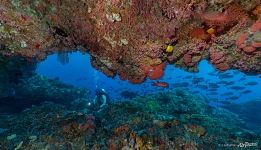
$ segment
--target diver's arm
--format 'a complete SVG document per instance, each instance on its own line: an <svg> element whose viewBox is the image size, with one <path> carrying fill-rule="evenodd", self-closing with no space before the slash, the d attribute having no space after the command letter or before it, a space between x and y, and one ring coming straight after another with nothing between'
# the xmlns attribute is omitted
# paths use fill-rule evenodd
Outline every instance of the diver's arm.
<svg viewBox="0 0 261 150"><path fill-rule="evenodd" d="M102 95L102 105L99 107L101 108L105 106L107 102L107 99L105 95Z"/></svg>

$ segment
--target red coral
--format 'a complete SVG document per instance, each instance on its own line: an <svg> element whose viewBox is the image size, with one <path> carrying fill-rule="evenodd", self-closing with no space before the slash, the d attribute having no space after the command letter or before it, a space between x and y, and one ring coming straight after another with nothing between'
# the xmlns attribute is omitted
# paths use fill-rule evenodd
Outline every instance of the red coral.
<svg viewBox="0 0 261 150"><path fill-rule="evenodd" d="M248 37L250 35L248 33L244 33L241 35L240 36L236 42L236 45L240 48L241 48L245 47L245 43L244 43Z"/></svg>
<svg viewBox="0 0 261 150"><path fill-rule="evenodd" d="M162 77L164 73L162 69L157 68L155 69L151 72L148 74L148 77L153 80L154 80L158 79Z"/></svg>
<svg viewBox="0 0 261 150"><path fill-rule="evenodd" d="M226 62L225 64L225 59L224 55L225 56L222 52L218 52L212 49L210 51L210 62L215 65L215 67L221 71L225 71L229 69L230 68L228 64Z"/></svg>
<svg viewBox="0 0 261 150"><path fill-rule="evenodd" d="M183 1L160 1L160 7L161 7L163 11L163 15L169 19L173 19L185 21L189 20L193 16L195 12L200 12L206 9L206 3L204 2L197 3L193 1L189 1L185 0Z"/></svg>
<svg viewBox="0 0 261 150"><path fill-rule="evenodd" d="M119 73L119 76L121 80L126 80L127 78L127 74L126 73L122 71L122 72Z"/></svg>
<svg viewBox="0 0 261 150"><path fill-rule="evenodd" d="M153 66L149 65L142 65L142 67L140 68L142 68L145 75L152 80L155 80L161 78L164 74L164 69L166 65L166 63L161 63L161 64Z"/></svg>
<svg viewBox="0 0 261 150"><path fill-rule="evenodd" d="M144 82L145 78L145 76L128 76L128 81L131 83L135 84L139 84L143 82Z"/></svg>
<svg viewBox="0 0 261 150"><path fill-rule="evenodd" d="M205 20L203 21L205 22L209 24L209 25L213 25L213 24L217 23L219 24L223 22L223 23L228 22L230 18L226 14L217 12L212 12L214 13L205 14L201 16L201 19Z"/></svg>
<svg viewBox="0 0 261 150"><path fill-rule="evenodd" d="M256 21L252 26L250 31L253 32L258 32L256 31L261 30L261 21Z"/></svg>
<svg viewBox="0 0 261 150"><path fill-rule="evenodd" d="M224 63L218 63L220 64L216 64L217 69L219 69L221 71L225 71L229 69L230 68L228 64Z"/></svg>
<svg viewBox="0 0 261 150"><path fill-rule="evenodd" d="M167 64L163 63L156 66L152 66L152 70L149 71L147 75L147 77L153 80L160 79L164 74L164 69L166 65Z"/></svg>
<svg viewBox="0 0 261 150"><path fill-rule="evenodd" d="M192 9L193 5L191 4L184 4L181 6L173 5L177 7L169 7L165 9L164 14L167 18L171 19L175 19L174 18L178 20L186 20L190 19L191 15L192 17L193 11L193 7Z"/></svg>
<svg viewBox="0 0 261 150"><path fill-rule="evenodd" d="M111 140L109 146L108 150L118 150L119 149L118 146L115 141Z"/></svg>
<svg viewBox="0 0 261 150"><path fill-rule="evenodd" d="M210 40L210 35L206 33L204 29L202 28L193 28L190 32L190 36L194 38L200 39L206 41Z"/></svg>
<svg viewBox="0 0 261 150"><path fill-rule="evenodd" d="M184 63L187 67L192 61L192 55L189 54L185 54L183 58Z"/></svg>
<svg viewBox="0 0 261 150"><path fill-rule="evenodd" d="M95 119L96 118L92 115L87 115L85 119L87 121L84 123L79 125L79 130L82 132L84 132L88 130L92 132L94 132L96 128Z"/></svg>
<svg viewBox="0 0 261 150"><path fill-rule="evenodd" d="M116 5L121 2L120 1L120 0L113 0L111 1L112 5Z"/></svg>
<svg viewBox="0 0 261 150"><path fill-rule="evenodd" d="M209 27L215 28L217 33L219 33L223 31L225 27L229 25L234 24L234 21L231 21L231 20L226 14L217 12L213 12L215 13L209 13L200 15L201 18L205 24Z"/></svg>
<svg viewBox="0 0 261 150"><path fill-rule="evenodd" d="M142 65L141 68L142 68L145 75L147 76L150 72L152 69L153 71L153 67L150 65Z"/></svg>
<svg viewBox="0 0 261 150"><path fill-rule="evenodd" d="M248 18L247 12L239 5L237 4L232 4L222 13L218 12L214 12L202 14L199 14L200 17L205 24L210 27L216 28L218 33L222 32L227 27L229 27L233 26L238 23L245 22Z"/></svg>
<svg viewBox="0 0 261 150"><path fill-rule="evenodd" d="M243 49L243 51L247 53L248 54L250 54L256 51L256 48L252 46L245 46Z"/></svg>
<svg viewBox="0 0 261 150"><path fill-rule="evenodd" d="M261 42L254 42L253 41L252 46L256 48L261 47Z"/></svg>
<svg viewBox="0 0 261 150"><path fill-rule="evenodd" d="M221 52L210 51L210 59L211 63L216 64L218 64L224 62L224 54Z"/></svg>
<svg viewBox="0 0 261 150"><path fill-rule="evenodd" d="M165 45L161 43L155 42L149 42L139 47L139 52L140 56L148 56L152 58L158 58L163 56L163 48Z"/></svg>
<svg viewBox="0 0 261 150"><path fill-rule="evenodd" d="M240 49L242 50L247 54L253 54L257 49L261 47L261 42L259 41L254 41L257 39L253 38L256 34L260 34L259 32L261 29L261 21L257 21L251 26L250 31L253 33L249 33L251 34L245 32L239 36L239 37L236 42L236 46Z"/></svg>
<svg viewBox="0 0 261 150"><path fill-rule="evenodd" d="M87 115L86 117L86 121L92 120L93 122L95 120L95 116L91 115Z"/></svg>

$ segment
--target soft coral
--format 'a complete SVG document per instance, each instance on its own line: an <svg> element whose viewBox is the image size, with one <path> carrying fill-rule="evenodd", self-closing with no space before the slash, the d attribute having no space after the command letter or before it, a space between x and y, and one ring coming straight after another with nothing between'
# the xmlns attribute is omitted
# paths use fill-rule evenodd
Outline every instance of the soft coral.
<svg viewBox="0 0 261 150"><path fill-rule="evenodd" d="M199 16L204 23L209 27L211 27L216 28L219 33L224 31L226 28L231 27L241 22L245 22L248 18L247 12L239 5L237 4L231 4L231 5L227 7L227 9L223 12L213 12L201 14L199 14Z"/></svg>
<svg viewBox="0 0 261 150"><path fill-rule="evenodd" d="M164 69L166 65L165 63L161 63L161 64L153 66L149 65L146 65L142 66L144 72L147 76L149 78L153 80L155 80L161 78L164 74Z"/></svg>

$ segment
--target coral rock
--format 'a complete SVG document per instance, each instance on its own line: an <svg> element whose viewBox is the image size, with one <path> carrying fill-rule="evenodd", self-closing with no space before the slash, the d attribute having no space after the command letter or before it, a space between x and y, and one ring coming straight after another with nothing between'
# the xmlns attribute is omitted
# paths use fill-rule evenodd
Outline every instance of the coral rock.
<svg viewBox="0 0 261 150"><path fill-rule="evenodd" d="M188 54L185 54L183 58L184 62L184 64L188 66L192 61L192 56Z"/></svg>
<svg viewBox="0 0 261 150"><path fill-rule="evenodd" d="M157 66L168 59L177 66L196 70L197 64L201 59L208 58L208 48L219 46L220 49L230 48L230 52L224 53L225 63L232 66L234 64L243 71L254 71L259 70L254 67L257 62L257 54L260 45L256 39L260 33L260 20L256 22L259 13L260 7L258 2L253 0L251 2L242 0L232 2L227 0L218 1L196 0L186 0L182 1L174 0L134 0L130 1L112 0L67 0L66 2L46 0L31 4L29 0L21 2L6 0L2 0L0 10L0 37L1 41L0 46L0 53L6 57L13 56L21 56L31 61L38 61L42 60L49 54L53 52L64 51L78 48L82 51L88 51L90 55L93 67L99 70L110 77L114 77L118 74L123 81L127 79L132 83L141 83L147 78L154 79L158 79L164 75L164 67ZM211 35L203 29L215 28L215 35ZM235 43L239 35L245 33L249 34L247 37L243 36ZM247 30L250 23L256 21L251 30ZM254 16L250 16L251 11L256 8ZM249 10L244 4L252 5ZM251 58L244 55L245 53L255 57ZM166 50L167 45L175 46L176 48L170 47ZM143 65L148 65L148 69L144 69ZM241 67L243 61L247 61ZM237 47L233 47L236 43ZM236 61L240 58L240 62Z"/></svg>

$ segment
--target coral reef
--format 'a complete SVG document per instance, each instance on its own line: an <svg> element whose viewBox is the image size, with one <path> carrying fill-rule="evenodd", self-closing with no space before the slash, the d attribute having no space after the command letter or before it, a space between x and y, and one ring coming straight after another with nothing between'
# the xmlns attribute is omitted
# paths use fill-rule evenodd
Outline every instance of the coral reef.
<svg viewBox="0 0 261 150"><path fill-rule="evenodd" d="M252 54L257 51L257 50L261 48L261 31L260 33L261 27L261 21L256 21L251 27L249 32L251 33L246 32L240 35L236 42L236 44L238 48L243 50L244 52L248 54Z"/></svg>
<svg viewBox="0 0 261 150"><path fill-rule="evenodd" d="M63 104L66 106L70 106L72 101L82 98L88 98L89 94L89 92L87 89L77 88L71 85L68 85L63 83L57 79L47 79L47 78L40 75L35 75L31 77L21 81L21 82L16 88L16 96L14 97L22 97L28 99L32 101L36 100L36 104L43 101L50 101Z"/></svg>
<svg viewBox="0 0 261 150"><path fill-rule="evenodd" d="M28 0L15 1L1 0L0 15L0 54L8 57L12 55L19 55L31 60L43 60L48 53L59 51L66 51L66 49L78 48L84 51L88 51L92 58L92 65L99 70L112 78L116 75L120 75L121 79L128 80L133 83L142 83L146 78L155 79L159 79L163 74L165 68L157 69L156 66L162 63L170 63L180 67L186 68L190 71L197 71L197 64L202 59L210 59L212 63L210 51L217 53L222 52L224 59L223 63L213 63L217 69L223 71L229 68L233 68L248 72L260 73L260 68L255 66L260 66L260 48L256 42L260 33L260 27L254 31L250 31L251 26L254 27L259 24L260 16L260 0L240 0L236 1L226 0L219 1L215 0L186 0L182 1L174 0L163 0L159 1L153 0L148 1L132 0L133 1L125 0L121 1L115 0L96 0L86 1L70 0L60 1L38 0L33 2ZM153 70L152 74L148 74L144 66ZM246 47L241 43L247 42Z"/></svg>
<svg viewBox="0 0 261 150"><path fill-rule="evenodd" d="M6 57L0 56L0 99L3 98L5 98L14 95L15 93L14 87L16 87L22 79L30 77L32 75L36 65L34 63L30 63L24 59L23 58L13 57Z"/></svg>
<svg viewBox="0 0 261 150"><path fill-rule="evenodd" d="M49 79L46 77L39 75L35 73L36 66L37 66L35 62L28 62L25 58L17 57L13 56L7 57L0 55L0 105L2 106L0 109L0 113L7 112L19 112L26 107L30 107L33 105L38 105L46 101L50 101L63 104L63 105L70 106L72 102L74 102L89 98L89 90L75 87L64 83L57 78L53 79Z"/></svg>
<svg viewBox="0 0 261 150"><path fill-rule="evenodd" d="M85 89L77 88L71 85L67 85L56 79L52 80L42 76L38 75L30 75L32 76L25 77L21 79L14 85L12 83L8 83L10 87L11 92L6 90L9 90L6 84L2 83L0 85L1 89L0 105L2 106L0 109L0 113L6 112L13 113L17 113L21 111L25 108L31 107L33 105L39 105L46 101L53 102L64 105L68 107L72 104L76 102L78 103L83 100L88 101L89 95L89 91Z"/></svg>
<svg viewBox="0 0 261 150"><path fill-rule="evenodd" d="M4 132L0 134L0 143L1 149L8 149L19 146L23 149L119 149L213 149L223 149L225 144L233 144L237 145L246 142L250 139L252 143L260 143L261 137L248 130L239 127L238 125L246 124L238 116L222 108L210 107L204 98L192 95L182 90L178 90L174 92L164 92L152 95L138 96L132 99L114 102L104 109L100 111L92 111L90 107L86 107L84 110L80 107L72 111L61 105L50 103L45 103L40 106L34 106L17 115L8 115L8 117L0 116L0 126L6 128ZM260 149L260 145L256 145L252 148ZM244 110L244 107L239 108Z"/></svg>

